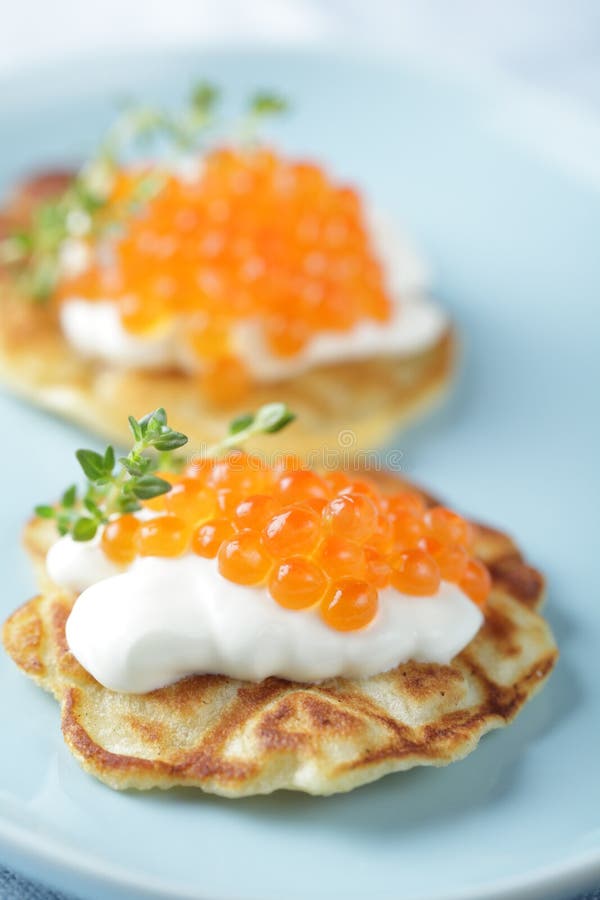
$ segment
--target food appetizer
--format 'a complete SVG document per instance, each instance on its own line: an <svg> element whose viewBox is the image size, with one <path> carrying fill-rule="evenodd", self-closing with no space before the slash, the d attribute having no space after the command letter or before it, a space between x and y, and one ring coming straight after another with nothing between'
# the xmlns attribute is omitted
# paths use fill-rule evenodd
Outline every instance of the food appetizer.
<svg viewBox="0 0 600 900"><path fill-rule="evenodd" d="M39 576L40 594L15 612L3 626L4 647L20 668L61 702L63 739L85 769L114 788L193 786L232 798L286 788L320 795L346 791L389 773L419 765L444 765L469 754L486 731L508 724L545 682L558 656L554 640L540 612L544 581L505 534L470 522L391 473L309 469L287 453L261 457L242 451L243 442L257 434L270 435L273 443L293 418L285 404L273 403L234 421L225 439L182 466L175 452L187 438L169 427L163 408L130 424L134 445L117 463L114 450L76 452L88 482L83 495L70 486L56 505L38 507L24 539Z"/></svg>
<svg viewBox="0 0 600 900"><path fill-rule="evenodd" d="M164 403L194 443L215 441L234 413L285 397L302 415L282 441L301 453L336 441L340 425L355 430L357 449L378 445L395 427L428 407L449 383L455 341L446 312L427 295L427 269L399 229L383 219L359 193L314 162L298 159L257 140L261 121L286 105L276 95L256 94L242 120L228 130L218 121L218 92L209 85L199 85L182 111L169 113L153 108L132 109L117 121L95 156L76 173L49 173L24 183L5 204L0 245L0 377L22 396L122 443L127 437L122 425L128 413Z"/></svg>

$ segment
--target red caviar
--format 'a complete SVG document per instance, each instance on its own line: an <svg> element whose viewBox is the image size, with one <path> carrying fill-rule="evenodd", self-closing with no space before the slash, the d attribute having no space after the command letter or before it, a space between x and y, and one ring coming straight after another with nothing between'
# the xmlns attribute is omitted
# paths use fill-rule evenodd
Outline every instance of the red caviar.
<svg viewBox="0 0 600 900"><path fill-rule="evenodd" d="M424 517L426 525L431 535L443 544L458 544L467 547L471 544L471 529L468 522L452 511L444 507L436 506L429 510Z"/></svg>
<svg viewBox="0 0 600 900"><path fill-rule="evenodd" d="M423 541L423 548L429 552L435 560L439 568L442 579L457 583L461 580L466 570L469 558L468 554L464 547L456 544L443 544L437 541L433 538L428 538Z"/></svg>
<svg viewBox="0 0 600 900"><path fill-rule="evenodd" d="M402 553L392 561L392 568L391 583L398 590L404 593L424 596L433 594L438 590L440 583L440 572L433 556L422 550L417 549Z"/></svg>
<svg viewBox="0 0 600 900"><path fill-rule="evenodd" d="M367 573L366 580L378 589L388 586L390 582L392 573L392 568L386 558L371 548L367 547L365 549L366 569Z"/></svg>
<svg viewBox="0 0 600 900"><path fill-rule="evenodd" d="M229 580L242 585L251 585L258 584L264 581L273 565L273 561L266 550L260 533L252 530L244 530L222 543L218 552L218 567L221 574Z"/></svg>
<svg viewBox="0 0 600 900"><path fill-rule="evenodd" d="M426 526L422 517L415 513L404 509L400 509L389 514L389 517L392 524L394 545L398 549L403 549L416 548L426 533Z"/></svg>
<svg viewBox="0 0 600 900"><path fill-rule="evenodd" d="M317 558L324 571L333 579L351 575L357 578L362 578L366 576L366 568L367 562L364 548L358 543L336 535L332 535L325 538L318 551Z"/></svg>
<svg viewBox="0 0 600 900"><path fill-rule="evenodd" d="M194 478L183 478L174 484L171 489L164 497L165 507L169 512L179 516L191 526L214 517L217 506L214 494L208 490Z"/></svg>
<svg viewBox="0 0 600 900"><path fill-rule="evenodd" d="M303 502L313 499L328 499L330 495L329 489L324 479L314 472L307 469L285 471L279 479L275 487L275 495L283 503L289 504L297 502Z"/></svg>
<svg viewBox="0 0 600 900"><path fill-rule="evenodd" d="M271 554L278 559L297 554L309 554L315 549L320 537L320 521L318 513L307 506L289 506L277 513L266 525L264 531L264 538L266 546Z"/></svg>
<svg viewBox="0 0 600 900"><path fill-rule="evenodd" d="M101 542L101 547L110 560L120 565L127 565L132 562L137 554L137 546L136 541L141 521L132 515L123 515L113 520L108 522L102 533Z"/></svg>
<svg viewBox="0 0 600 900"><path fill-rule="evenodd" d="M271 496L264 494L255 494L240 502L235 509L235 521L239 528L249 528L258 530L262 530L275 513L277 507Z"/></svg>
<svg viewBox="0 0 600 900"><path fill-rule="evenodd" d="M331 501L323 510L323 518L333 533L343 535L351 540L362 541L367 539L374 533L377 522L377 509L370 497L360 493L342 493Z"/></svg>
<svg viewBox="0 0 600 900"><path fill-rule="evenodd" d="M91 269L61 285L61 296L82 295L91 298L113 298L118 304L124 328L138 334L159 329L177 317L186 317L185 338L191 351L203 360L203 388L217 403L230 402L247 390L248 376L235 355L235 329L247 318L258 324L270 352L283 357L299 354L315 334L323 330L348 331L362 320L387 321L392 310L383 271L371 242L361 202L355 191L334 183L318 165L287 159L264 147L252 150L220 148L206 154L198 180L185 182L174 175L165 177L161 190L145 205L142 215L128 218L122 233L115 240L113 266L104 268L100 253ZM134 190L140 179L124 169L119 176L111 201L122 203Z"/></svg>
<svg viewBox="0 0 600 900"><path fill-rule="evenodd" d="M491 577L488 570L483 563L476 559L470 559L467 564L466 570L459 583L460 588L465 592L473 602L480 606L484 605L491 589Z"/></svg>
<svg viewBox="0 0 600 900"><path fill-rule="evenodd" d="M147 556L176 557L183 554L189 546L190 533L186 522L177 516L170 514L160 516L141 522L136 539L137 548L140 555Z"/></svg>
<svg viewBox="0 0 600 900"><path fill-rule="evenodd" d="M320 606L320 614L324 621L334 629L342 631L352 631L362 629L373 620L377 612L378 604L378 598L377 589L365 581L346 577L333 582L329 591Z"/></svg>
<svg viewBox="0 0 600 900"><path fill-rule="evenodd" d="M269 591L272 597L282 606L289 609L304 609L314 605L321 600L327 588L328 580L324 572L312 560L301 557L291 557L278 563L272 573L269 582Z"/></svg>
<svg viewBox="0 0 600 900"><path fill-rule="evenodd" d="M456 584L477 605L484 606L491 589L491 577L485 565L471 555L472 529L467 521L444 507L428 508L421 494L408 489L387 496L377 486L342 473L330 473L325 477L299 466L296 458L286 458L269 467L256 457L235 452L224 459L192 462L181 475L165 475L173 486L170 492L143 504L159 513L147 520L126 514L107 523L100 542L108 558L121 565L129 564L137 555L175 557L189 550L204 558L215 558L222 577L241 585L265 585L274 601L289 611L318 607L322 619L333 628L344 631L365 627L377 614L378 592L390 587L409 595L428 596L435 594L442 580Z"/></svg>
<svg viewBox="0 0 600 900"><path fill-rule="evenodd" d="M197 555L208 558L214 558L223 542L234 535L235 531L234 525L225 518L210 520L197 528L192 537L191 548Z"/></svg>

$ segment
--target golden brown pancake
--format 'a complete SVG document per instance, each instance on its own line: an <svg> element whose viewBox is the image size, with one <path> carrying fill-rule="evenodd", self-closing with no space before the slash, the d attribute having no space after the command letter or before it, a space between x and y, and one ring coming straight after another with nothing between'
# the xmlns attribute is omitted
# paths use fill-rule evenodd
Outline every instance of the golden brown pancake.
<svg viewBox="0 0 600 900"><path fill-rule="evenodd" d="M74 600L51 584L44 569L45 552L54 538L52 525L36 518L26 528L25 543L38 572L42 593L14 613L3 626L5 649L22 670L56 697L62 708L62 731L68 747L86 770L114 788L168 788L183 784L230 797L267 793L284 788L324 795L352 789L389 773L421 765L442 766L468 755L486 732L508 724L548 678L558 654L552 635L540 612L544 590L543 576L524 561L516 545L504 533L476 525L475 554L488 565L494 582L483 627L467 647L448 665L409 662L381 675L361 680L334 679L318 684L301 684L271 677L257 684L215 675L194 676L145 695L118 694L102 687L78 664L65 643L65 623Z"/></svg>
<svg viewBox="0 0 600 900"><path fill-rule="evenodd" d="M282 399L298 414L298 420L282 434L278 449L305 455L322 447L336 447L341 429L354 432L351 449L358 450L380 445L397 427L405 425L433 406L449 387L457 351L455 334L449 329L432 348L410 356L389 357L320 366L286 381L253 386L237 405L218 408L203 394L197 379L178 371L123 370L109 364L86 359L75 352L62 335L54 308L39 305L20 295L6 273L0 273L0 379L21 397L119 443L128 442L127 415L141 416L151 408L165 406L180 429L190 437L191 448L220 439L233 415ZM66 173L49 174L25 183L8 204L0 223L0 231L28 219L37 202L64 188Z"/></svg>

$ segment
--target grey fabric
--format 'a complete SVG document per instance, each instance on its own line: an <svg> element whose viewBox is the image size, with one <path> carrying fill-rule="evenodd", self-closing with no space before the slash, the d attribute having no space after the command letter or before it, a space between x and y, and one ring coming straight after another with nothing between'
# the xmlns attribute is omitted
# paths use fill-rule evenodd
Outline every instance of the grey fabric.
<svg viewBox="0 0 600 900"><path fill-rule="evenodd" d="M56 892L35 884L19 876L7 869L0 867L0 900L76 900L76 898ZM579 896L573 900L600 900L600 890Z"/></svg>
<svg viewBox="0 0 600 900"><path fill-rule="evenodd" d="M60 894L29 881L3 867L0 867L0 900L75 900L75 898L69 897L61 893Z"/></svg>

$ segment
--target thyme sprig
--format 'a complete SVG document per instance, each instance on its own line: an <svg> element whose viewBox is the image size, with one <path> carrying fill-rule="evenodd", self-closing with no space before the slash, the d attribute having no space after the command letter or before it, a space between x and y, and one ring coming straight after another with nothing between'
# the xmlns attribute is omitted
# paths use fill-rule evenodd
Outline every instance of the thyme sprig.
<svg viewBox="0 0 600 900"><path fill-rule="evenodd" d="M229 426L229 433L219 442L207 448L202 455L206 458L216 458L227 454L230 450L238 447L253 436L261 434L272 434L278 432L295 420L296 416L284 403L275 402L261 406L256 413L243 414L233 419Z"/></svg>
<svg viewBox="0 0 600 900"><path fill-rule="evenodd" d="M134 214L158 192L162 183L155 175L141 175L128 198L112 205L110 218L106 214L114 174L107 160L97 159L76 175L63 194L56 199L45 201L35 210L30 225L14 232L0 243L0 263L15 267L15 274L22 292L36 301L43 303L49 300L55 292L68 256L77 270L86 266L89 256L89 242L97 239L110 232L117 223Z"/></svg>
<svg viewBox="0 0 600 900"><path fill-rule="evenodd" d="M76 485L69 486L56 506L42 505L35 508L36 514L42 518L55 519L59 533L63 535L69 532L76 541L92 540L99 526L107 522L111 515L134 512L142 507L139 501L153 498L169 491L170 483L154 474L159 464L165 465L168 461L165 455L187 444L187 436L169 427L165 410L160 408L140 419L129 416L129 426L134 438L133 446L127 455L116 460L113 447L109 445L103 453L88 449L78 449L75 455L87 480L86 488L80 498Z"/></svg>
<svg viewBox="0 0 600 900"><path fill-rule="evenodd" d="M128 420L134 443L128 454L117 460L112 446L108 446L103 453L88 449L78 449L75 455L86 478L86 486L80 495L76 484L68 486L57 505L37 505L34 511L41 518L54 520L60 535L70 534L74 540L82 542L92 540L100 527L116 514L133 513L141 508L141 502L167 493L171 488L171 483L155 474L158 468L162 470L177 469L180 461L173 453L188 443L188 436L168 426L166 412L162 407L138 420L130 415ZM252 436L277 432L293 421L295 417L285 403L273 403L262 406L255 414L248 413L233 420L225 437L204 451L203 458L217 458L238 447Z"/></svg>
<svg viewBox="0 0 600 900"><path fill-rule="evenodd" d="M46 302L54 295L68 259L79 269L85 269L89 261L93 244L122 226L123 222L140 211L161 189L166 180L157 173L141 173L131 195L118 203L110 200L121 159L133 150L147 151L153 145L176 154L191 154L206 148L207 139L218 123L220 92L211 82L201 81L194 86L187 101L180 109L170 110L151 105L129 105L110 127L93 158L78 172L60 197L40 203L28 226L17 229L0 243L0 265L12 267L22 293L39 302ZM266 117L281 113L288 107L284 99L273 93L258 92L249 99L238 130L239 140L252 145L260 126Z"/></svg>

